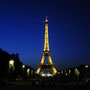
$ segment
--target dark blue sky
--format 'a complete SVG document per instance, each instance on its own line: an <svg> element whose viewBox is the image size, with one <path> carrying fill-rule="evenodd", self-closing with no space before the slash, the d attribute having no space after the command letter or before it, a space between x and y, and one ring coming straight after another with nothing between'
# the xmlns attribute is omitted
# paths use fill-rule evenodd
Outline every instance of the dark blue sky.
<svg viewBox="0 0 90 90"><path fill-rule="evenodd" d="M44 32L45 18L46 14L48 16L49 26L49 39L51 55L54 63L55 63L55 66L58 70L73 66L77 66L80 64L89 64L90 66L90 1L88 0L0 0L0 48L1 48L11 54L14 53L19 53L20 59L22 62L28 65L30 65L36 69L37 69L38 66L41 60L44 46Z"/></svg>

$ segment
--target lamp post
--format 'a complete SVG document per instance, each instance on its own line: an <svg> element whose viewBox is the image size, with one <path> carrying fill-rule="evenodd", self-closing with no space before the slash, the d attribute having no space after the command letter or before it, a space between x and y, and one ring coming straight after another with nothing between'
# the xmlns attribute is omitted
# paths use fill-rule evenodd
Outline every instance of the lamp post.
<svg viewBox="0 0 90 90"><path fill-rule="evenodd" d="M30 68L28 68L27 71L27 76L31 75L30 74Z"/></svg>
<svg viewBox="0 0 90 90"><path fill-rule="evenodd" d="M85 70L86 68L85 73L85 82L88 82L89 78L88 77L88 67L90 66L86 65L85 66Z"/></svg>
<svg viewBox="0 0 90 90"><path fill-rule="evenodd" d="M69 76L71 74L71 70L69 70Z"/></svg>
<svg viewBox="0 0 90 90"><path fill-rule="evenodd" d="M26 79L27 71L26 72L26 67L23 63L22 68L22 78L25 79Z"/></svg>
<svg viewBox="0 0 90 90"><path fill-rule="evenodd" d="M78 76L80 75L80 73L78 69L76 67L75 70L75 75Z"/></svg>
<svg viewBox="0 0 90 90"><path fill-rule="evenodd" d="M10 60L9 63L9 73L12 69L13 72L15 68L14 65L14 60Z"/></svg>
<svg viewBox="0 0 90 90"><path fill-rule="evenodd" d="M24 70L25 66L26 65L22 65L22 69Z"/></svg>
<svg viewBox="0 0 90 90"><path fill-rule="evenodd" d="M88 67L88 65L85 65L86 70Z"/></svg>
<svg viewBox="0 0 90 90"><path fill-rule="evenodd" d="M79 83L79 77L80 73L78 69L76 67L75 70L75 74L77 78L77 86Z"/></svg>

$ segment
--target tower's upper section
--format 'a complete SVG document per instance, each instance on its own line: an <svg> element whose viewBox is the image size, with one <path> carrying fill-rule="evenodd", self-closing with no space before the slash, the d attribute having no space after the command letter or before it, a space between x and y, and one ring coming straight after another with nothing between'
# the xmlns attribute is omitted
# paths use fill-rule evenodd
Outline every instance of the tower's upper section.
<svg viewBox="0 0 90 90"><path fill-rule="evenodd" d="M49 51L49 44L48 31L48 21L46 16L45 25L45 38L44 47L44 51Z"/></svg>

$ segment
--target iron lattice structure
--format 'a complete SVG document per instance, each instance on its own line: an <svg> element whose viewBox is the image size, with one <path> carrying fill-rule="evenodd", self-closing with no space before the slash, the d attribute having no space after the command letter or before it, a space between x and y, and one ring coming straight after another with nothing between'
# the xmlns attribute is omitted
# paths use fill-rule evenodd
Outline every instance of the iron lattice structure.
<svg viewBox="0 0 90 90"><path fill-rule="evenodd" d="M43 55L41 60L41 64L40 62L39 66L37 70L37 73L39 73L43 70L45 69L49 70L54 74L58 73L57 72L56 68L55 68L53 63L51 57L49 46L48 32L48 21L46 17L45 24L45 35L44 48ZM44 63L46 56L48 59L48 64L46 64Z"/></svg>

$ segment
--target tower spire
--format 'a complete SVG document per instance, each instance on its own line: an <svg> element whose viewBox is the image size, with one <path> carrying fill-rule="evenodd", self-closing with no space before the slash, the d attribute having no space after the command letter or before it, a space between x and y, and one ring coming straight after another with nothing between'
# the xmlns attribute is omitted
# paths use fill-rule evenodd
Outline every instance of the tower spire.
<svg viewBox="0 0 90 90"><path fill-rule="evenodd" d="M46 15L46 19L47 21L47 17Z"/></svg>
<svg viewBox="0 0 90 90"><path fill-rule="evenodd" d="M45 22L48 22L47 15L46 18Z"/></svg>

